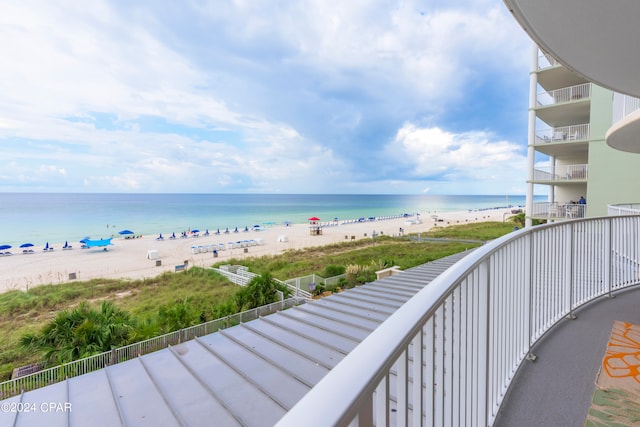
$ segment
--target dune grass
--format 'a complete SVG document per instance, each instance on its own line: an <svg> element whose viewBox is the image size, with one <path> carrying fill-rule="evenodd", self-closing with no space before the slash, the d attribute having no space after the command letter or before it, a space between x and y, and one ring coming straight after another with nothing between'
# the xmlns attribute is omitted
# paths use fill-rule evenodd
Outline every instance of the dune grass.
<svg viewBox="0 0 640 427"><path fill-rule="evenodd" d="M0 382L9 379L12 369L39 361L40 355L33 354L18 345L19 338L28 333L36 333L60 311L72 309L83 301L98 304L103 301L110 301L143 322L153 325L161 307L169 307L189 301L190 307L206 320L219 317L219 306L234 298L238 287L213 271L199 268L193 268L181 273L166 273L150 279L138 280L122 280L102 279L34 287L26 291L12 291L0 294L0 334L3 338L0 348ZM388 265L397 265L404 269L412 267L478 246L478 244L451 241L433 242L414 242L409 236L397 238L382 236L375 239L365 239L301 250L289 251L281 255L228 260L224 264L248 265L250 271L258 274L269 273L274 277L282 280L315 273L321 275L328 266L343 266L383 261ZM436 229L421 236L483 240L489 240L503 235L513 230L513 223L475 223ZM157 331L156 327L149 327L148 334Z"/></svg>

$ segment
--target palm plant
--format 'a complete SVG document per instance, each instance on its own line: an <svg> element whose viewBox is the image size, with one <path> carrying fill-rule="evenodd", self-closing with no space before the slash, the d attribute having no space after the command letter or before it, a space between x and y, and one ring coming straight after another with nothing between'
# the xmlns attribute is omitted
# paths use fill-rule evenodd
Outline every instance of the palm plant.
<svg viewBox="0 0 640 427"><path fill-rule="evenodd" d="M115 347L127 344L135 328L134 322L130 315L106 300L97 310L85 302L80 303L77 307L70 311L65 310L61 312L37 334L28 334L21 337L20 344L32 350L41 352L44 360L49 363L65 363L102 352L108 351Z"/></svg>

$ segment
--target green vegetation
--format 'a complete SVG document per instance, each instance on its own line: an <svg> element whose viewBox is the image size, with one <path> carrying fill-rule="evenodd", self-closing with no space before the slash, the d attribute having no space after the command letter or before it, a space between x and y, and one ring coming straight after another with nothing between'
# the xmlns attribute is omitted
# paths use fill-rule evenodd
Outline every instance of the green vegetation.
<svg viewBox="0 0 640 427"><path fill-rule="evenodd" d="M526 217L524 212L515 215L509 218L512 222L516 224L519 228L524 228L525 226ZM532 225L534 226L547 223L546 222L546 220L532 219Z"/></svg>
<svg viewBox="0 0 640 427"><path fill-rule="evenodd" d="M236 264L248 266L249 270L260 275L248 287L240 288L212 270L194 267L178 274L166 273L151 279L137 280L96 280L35 287L25 291L13 291L0 294L0 333L3 337L3 344L0 350L0 382L9 379L13 368L44 360L55 363L100 352L115 346L138 341L261 305L275 300L275 292L278 288L272 278L286 279L315 273L325 278L345 273L347 277L339 286L348 287L374 280L376 270L395 265L405 269L478 246L477 244L452 240L415 242L408 236L396 238L380 236L375 239L364 239L302 250L289 251L281 255L229 260L223 264ZM475 223L458 226L437 228L421 236L459 239L490 240L512 231L514 223ZM48 336L47 331L57 336L53 339Z"/></svg>
<svg viewBox="0 0 640 427"><path fill-rule="evenodd" d="M39 352L35 347L43 329L66 311L69 317L77 318L84 310L87 317L95 319L94 306L100 307L103 302L107 302L130 317L131 323L125 342L135 342L179 329L184 325L220 318L238 311L234 299L238 287L216 272L199 268L192 268L179 274L166 273L150 279L130 281L104 279L34 287L26 291L12 291L0 294L0 334L3 338L0 348L0 381L8 380L14 368L45 360L55 364L57 360L68 360L62 356L66 351ZM87 324L78 334L99 333L101 322L94 320L92 325ZM178 312L182 309L190 314L180 318ZM22 346L21 339L26 336L34 340L31 347L28 338L24 338ZM89 354L79 348L75 354ZM62 316L58 322L71 324L71 320L63 321Z"/></svg>
<svg viewBox="0 0 640 427"><path fill-rule="evenodd" d="M236 294L236 298L237 306L243 310L247 310L255 308L275 302L279 300L277 291L281 291L285 299L290 295L290 291L284 286L275 281L269 273L264 273L255 277L248 283L246 287L240 289Z"/></svg>
<svg viewBox="0 0 640 427"><path fill-rule="evenodd" d="M135 321L126 311L120 309L108 301L103 301L98 309L93 308L90 304L83 302L71 311L63 310L37 334L30 333L23 336L19 343L28 350L35 351L42 355L46 363L53 364L61 364L110 350L112 348L126 345L134 335Z"/></svg>

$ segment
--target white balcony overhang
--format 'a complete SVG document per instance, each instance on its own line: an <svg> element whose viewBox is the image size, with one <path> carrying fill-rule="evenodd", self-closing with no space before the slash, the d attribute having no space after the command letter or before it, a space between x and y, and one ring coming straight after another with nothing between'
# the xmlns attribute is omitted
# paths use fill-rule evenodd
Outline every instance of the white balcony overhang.
<svg viewBox="0 0 640 427"><path fill-rule="evenodd" d="M640 14L640 3L636 0L620 0L614 3L597 0L503 0L506 5L515 18L540 48L550 54L563 65L594 83L618 92L635 96L640 96L640 57L637 53L638 18Z"/></svg>
<svg viewBox="0 0 640 427"><path fill-rule="evenodd" d="M637 110L614 124L607 132L605 137L607 145L615 149L626 152L635 153L640 153L640 110Z"/></svg>

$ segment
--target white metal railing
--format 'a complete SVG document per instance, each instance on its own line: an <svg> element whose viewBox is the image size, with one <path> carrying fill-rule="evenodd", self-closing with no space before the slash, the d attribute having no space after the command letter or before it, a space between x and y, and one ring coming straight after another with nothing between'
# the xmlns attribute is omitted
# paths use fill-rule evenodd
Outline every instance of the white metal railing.
<svg viewBox="0 0 640 427"><path fill-rule="evenodd" d="M624 204L608 205L608 216L634 215L640 215L640 203L633 203L629 204Z"/></svg>
<svg viewBox="0 0 640 427"><path fill-rule="evenodd" d="M614 93L613 108L613 118L612 123L614 124L638 110L640 109L640 98L633 97L617 93Z"/></svg>
<svg viewBox="0 0 640 427"><path fill-rule="evenodd" d="M574 164L572 165L540 166L535 168L533 177L534 181L558 181L581 180L587 179L588 175L588 164Z"/></svg>
<svg viewBox="0 0 640 427"><path fill-rule="evenodd" d="M246 286L253 278L259 275L248 271L248 267L235 265L223 265L218 268L211 267L214 270L225 277L232 282L241 286ZM291 291L293 296L302 298L311 299L312 295L307 289L303 289L295 286L295 281L293 284L288 281L283 281L274 278L275 281L282 285L287 287Z"/></svg>
<svg viewBox="0 0 640 427"><path fill-rule="evenodd" d="M539 51L538 62L538 70L549 68L560 65L560 63L555 60L552 56L541 51Z"/></svg>
<svg viewBox="0 0 640 427"><path fill-rule="evenodd" d="M431 282L376 329L284 416L277 426L460 426L492 426L509 386L521 364L532 357L531 349L547 331L581 305L620 289L638 284L640 216L632 217L608 217L564 222L526 228L512 233L477 249ZM328 410L316 417L319 402Z"/></svg>
<svg viewBox="0 0 640 427"><path fill-rule="evenodd" d="M573 219L585 217L587 204L581 204L573 202L566 203L556 202L541 202L539 203L534 203L532 211L530 216L536 218L559 219Z"/></svg>
<svg viewBox="0 0 640 427"><path fill-rule="evenodd" d="M566 126L547 129L536 131L536 136L535 143L538 144L554 142L563 142L584 141L590 138L590 124L580 124L578 125Z"/></svg>
<svg viewBox="0 0 640 427"><path fill-rule="evenodd" d="M223 329L298 305L303 304L306 300L299 298L291 298L286 300L277 302L211 321L126 346L54 367L0 383L0 400L31 390L62 381L66 379L101 369L107 366L133 359L141 355L162 349L198 337L210 334L218 330Z"/></svg>
<svg viewBox="0 0 640 427"><path fill-rule="evenodd" d="M310 285L314 284L316 285L321 284L326 287L327 286L337 285L339 283L340 279L345 277L345 274L343 274L328 278L324 278L315 274L311 274L313 275L309 275L286 280L283 282L291 288L301 289L305 291L310 292Z"/></svg>
<svg viewBox="0 0 640 427"><path fill-rule="evenodd" d="M591 94L591 83L585 83L579 85L548 91L538 93L537 98L538 106L544 106L582 100L589 98Z"/></svg>

